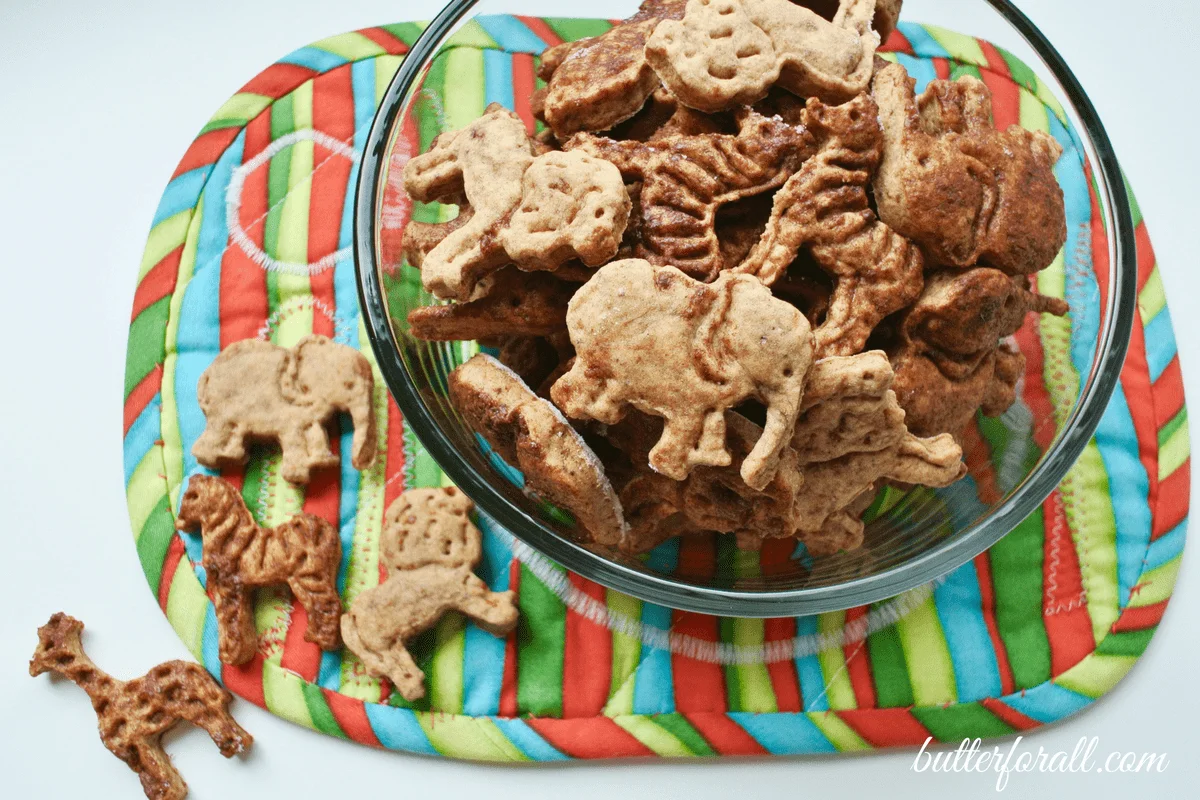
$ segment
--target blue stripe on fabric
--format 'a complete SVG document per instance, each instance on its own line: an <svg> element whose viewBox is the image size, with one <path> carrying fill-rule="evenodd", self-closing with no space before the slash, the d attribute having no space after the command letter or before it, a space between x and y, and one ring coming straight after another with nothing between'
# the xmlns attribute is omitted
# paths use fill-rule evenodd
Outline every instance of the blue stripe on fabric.
<svg viewBox="0 0 1200 800"><path fill-rule="evenodd" d="M212 169L212 165L206 165L181 174L170 181L161 198L152 222L152 227L177 214L194 208L206 181Z"/></svg>
<svg viewBox="0 0 1200 800"><path fill-rule="evenodd" d="M959 703L973 702L984 698L996 696L1003 692L998 663L982 611L983 603L974 562L969 562L948 576L943 583L935 588L934 597L939 620L943 629L952 661Z"/></svg>
<svg viewBox="0 0 1200 800"><path fill-rule="evenodd" d="M205 603L205 616L201 644L203 665L208 671L219 679L222 673L222 664L219 657L219 644L218 625L215 614L215 608L211 601Z"/></svg>
<svg viewBox="0 0 1200 800"><path fill-rule="evenodd" d="M675 712L671 653L665 649L643 646L634 684L633 709L635 714L671 713ZM673 574L678 565L679 539L674 539L656 548L650 553L646 563L646 567L661 574ZM650 603L643 603L641 620L644 625L666 631L671 629L672 609Z"/></svg>
<svg viewBox="0 0 1200 800"><path fill-rule="evenodd" d="M306 46L294 51L280 59L280 63L286 63L308 68L318 73L325 73L348 62L345 58L313 46Z"/></svg>
<svg viewBox="0 0 1200 800"><path fill-rule="evenodd" d="M922 59L939 58L950 58L949 54L941 44L935 40L921 24L902 22L898 26L899 30L911 44L915 54Z"/></svg>
<svg viewBox="0 0 1200 800"><path fill-rule="evenodd" d="M795 660L796 668L805 711L827 711L829 708L825 683L818 657L814 654ZM818 633L817 616L796 617L796 637L816 637Z"/></svg>
<svg viewBox="0 0 1200 800"><path fill-rule="evenodd" d="M1036 687L999 698L1003 702L1026 716L1043 723L1052 723L1065 718L1083 709L1092 703L1093 699L1050 682L1046 682Z"/></svg>
<svg viewBox="0 0 1200 800"><path fill-rule="evenodd" d="M369 722L376 737L383 746L388 749L430 755L441 755L429 741L412 710L369 702L363 704Z"/></svg>
<svg viewBox="0 0 1200 800"><path fill-rule="evenodd" d="M923 58L914 58L903 53L896 53L897 61L904 66L910 76L916 81L915 90L918 94L922 93L931 81L938 79L936 69L932 62Z"/></svg>
<svg viewBox="0 0 1200 800"><path fill-rule="evenodd" d="M499 702L502 684L506 642L504 638L493 636L471 623L465 630L463 662L463 713L472 716L496 716L499 712ZM493 521L481 513L477 513L477 522L482 534L483 558L477 572L493 591L506 591L509 587L512 554L509 545L511 537Z"/></svg>
<svg viewBox="0 0 1200 800"><path fill-rule="evenodd" d="M161 437L161 392L154 396L131 425L123 440L124 482L127 486L134 472L147 453Z"/></svg>
<svg viewBox="0 0 1200 800"><path fill-rule="evenodd" d="M1163 566L1176 558L1182 553L1186 539L1188 521L1186 517L1179 525L1156 540L1151 542L1145 555L1144 571L1148 572Z"/></svg>
<svg viewBox="0 0 1200 800"><path fill-rule="evenodd" d="M522 720L515 718L505 718L493 717L492 721L506 738L531 760L540 762L569 760L568 757L548 743Z"/></svg>
<svg viewBox="0 0 1200 800"><path fill-rule="evenodd" d="M341 686L342 653L322 651L317 677L317 683L323 688L336 692Z"/></svg>
<svg viewBox="0 0 1200 800"><path fill-rule="evenodd" d="M1153 519L1148 502L1149 478L1139 456L1139 444L1123 386L1118 384L1096 431L1095 440L1108 475L1108 486L1087 487L1093 491L1110 493L1116 526L1116 547L1119 606L1123 608L1129 601L1132 589L1143 570L1143 563L1152 532Z"/></svg>
<svg viewBox="0 0 1200 800"><path fill-rule="evenodd" d="M1164 307L1145 328L1145 347L1151 382L1156 382L1177 354L1177 346L1173 331L1169 309Z"/></svg>
<svg viewBox="0 0 1200 800"><path fill-rule="evenodd" d="M835 753L837 749L812 721L804 713L785 713L759 714L751 712L730 712L728 716L739 725L773 755L794 755L818 753Z"/></svg>
<svg viewBox="0 0 1200 800"><path fill-rule="evenodd" d="M484 50L483 55L485 87L485 104L497 103L510 110L515 110L511 54L496 50Z"/></svg>
<svg viewBox="0 0 1200 800"><path fill-rule="evenodd" d="M549 45L531 31L527 26L514 16L508 15L482 15L476 18L480 26L502 49L511 53L515 52L539 54L546 49Z"/></svg>
<svg viewBox="0 0 1200 800"><path fill-rule="evenodd" d="M203 212L198 234L193 275L185 287L180 309L176 346L175 377L175 396L182 449L184 480L197 473L216 474L201 467L192 454L192 446L205 429L205 416L200 407L195 389L201 376L220 351L220 324L219 307L221 262L229 240L225 211L225 194L235 168L242 163L245 138L244 129L217 161L202 196ZM189 558L197 564L201 560L200 537L196 535L183 536Z"/></svg>

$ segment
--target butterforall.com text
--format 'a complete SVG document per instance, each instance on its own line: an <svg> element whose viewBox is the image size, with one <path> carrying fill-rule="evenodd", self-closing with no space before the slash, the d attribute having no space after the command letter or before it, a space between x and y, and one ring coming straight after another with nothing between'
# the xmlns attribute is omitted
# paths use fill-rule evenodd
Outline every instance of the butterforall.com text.
<svg viewBox="0 0 1200 800"><path fill-rule="evenodd" d="M1098 756L1099 737L1081 737L1072 752L1061 751L1049 752L1040 746L1036 752L1020 748L1024 737L1019 736L1006 747L996 746L990 749L983 748L981 739L966 739L954 750L928 750L934 739L926 739L910 768L917 773L946 773L957 772L996 773L996 792L1003 792L1007 786L1011 775L1035 772L1042 773L1126 773L1165 772L1169 764L1168 754L1123 752L1115 751Z"/></svg>

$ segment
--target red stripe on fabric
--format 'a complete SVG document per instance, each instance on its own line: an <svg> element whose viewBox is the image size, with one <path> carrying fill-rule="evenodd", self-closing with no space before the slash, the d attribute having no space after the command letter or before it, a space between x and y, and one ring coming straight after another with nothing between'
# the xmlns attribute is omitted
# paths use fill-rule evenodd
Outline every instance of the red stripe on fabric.
<svg viewBox="0 0 1200 800"><path fill-rule="evenodd" d="M1056 434L1054 406L1046 385L1051 382L1066 383L1068 376L1061 373L1049 376L1045 374L1045 355L1040 334L1040 317L1033 316L1017 331L1014 337L1026 361L1023 400L1030 411L1034 426L1033 439L1044 452L1051 447Z"/></svg>
<svg viewBox="0 0 1200 800"><path fill-rule="evenodd" d="M887 709L847 710L836 712L837 716L874 748L922 745L932 734L911 713L908 709L896 708Z"/></svg>
<svg viewBox="0 0 1200 800"><path fill-rule="evenodd" d="M339 249L344 208L353 161L317 144L314 148L314 168L309 211L308 258L311 264L334 253ZM354 139L355 111L351 69L339 68L324 74L313 81L313 128L351 147ZM334 282L335 269L331 267L309 277L311 292L315 300L329 310L324 314L319 306L314 310L313 333L334 337L335 326L330 314L336 313Z"/></svg>
<svg viewBox="0 0 1200 800"><path fill-rule="evenodd" d="M938 79L945 80L949 80L951 72L950 60L943 58L933 58L932 62Z"/></svg>
<svg viewBox="0 0 1200 800"><path fill-rule="evenodd" d="M984 504L991 505L999 503L1003 495L998 486L995 468L991 459L992 453L991 446L980 432L976 421L972 421L963 431L962 450L972 478L975 482L977 498Z"/></svg>
<svg viewBox="0 0 1200 800"><path fill-rule="evenodd" d="M1095 650L1096 644L1089 614L1087 610L1079 561L1060 492L1056 490L1043 504L1045 525L1044 546L1044 585L1043 617L1051 652L1051 676L1057 676L1074 666Z"/></svg>
<svg viewBox="0 0 1200 800"><path fill-rule="evenodd" d="M877 707L877 699L865 639L852 644L843 645L843 650L846 662L847 673L856 698L856 706L861 709L869 709ZM846 627L867 616L869 607L861 606L846 611L845 622Z"/></svg>
<svg viewBox="0 0 1200 800"><path fill-rule="evenodd" d="M904 53L910 55L914 55L915 51L910 41L898 30L894 30L887 41L880 49L880 52L891 52Z"/></svg>
<svg viewBox="0 0 1200 800"><path fill-rule="evenodd" d="M672 678L676 710L683 713L702 712L724 713L727 709L725 674L724 669L719 665L698 660L679 653L672 653ZM719 619L712 616L682 611L673 611L672 632L707 642L720 642ZM680 552L681 563L689 540L685 538L681 543Z"/></svg>
<svg viewBox="0 0 1200 800"><path fill-rule="evenodd" d="M182 158L171 177L173 179L185 173L199 168L208 167L215 163L221 155L234 142L242 128L233 127L214 130L201 135L195 139Z"/></svg>
<svg viewBox="0 0 1200 800"><path fill-rule="evenodd" d="M794 660L787 659L766 664L776 700L778 712L798 712L803 709L800 686ZM764 642L792 641L796 635L795 618L764 619Z"/></svg>
<svg viewBox="0 0 1200 800"><path fill-rule="evenodd" d="M383 270L390 275L399 270L404 260L403 251L403 235L411 216L411 201L404 188L403 173L409 159L420 152L419 133L415 114L406 114L389 160L382 207L385 211L381 214L379 233L379 261Z"/></svg>
<svg viewBox="0 0 1200 800"><path fill-rule="evenodd" d="M179 564L185 553L185 549L182 539L177 535L173 535L170 542L161 575L158 590L158 598L160 607L165 613L167 609L170 587Z"/></svg>
<svg viewBox="0 0 1200 800"><path fill-rule="evenodd" d="M1143 219L1134 232L1137 248L1138 278L1138 290L1141 291L1150 277L1157 262L1154 250L1149 235L1148 229Z"/></svg>
<svg viewBox="0 0 1200 800"><path fill-rule="evenodd" d="M253 78L240 89L238 93L252 93L277 99L288 93L304 82L311 79L318 74L315 70L291 63L277 62L268 67Z"/></svg>
<svg viewBox="0 0 1200 800"><path fill-rule="evenodd" d="M139 283L136 290L130 320L134 320L147 308L173 292L175 288L184 245L180 245L149 270Z"/></svg>
<svg viewBox="0 0 1200 800"><path fill-rule="evenodd" d="M792 538L776 538L765 540L762 545L759 558L761 574L765 577L792 573L794 567L790 559L796 548L796 540Z"/></svg>
<svg viewBox="0 0 1200 800"><path fill-rule="evenodd" d="M552 746L569 756L582 759L603 759L654 756L653 752L610 719L601 716L578 719L526 718L526 723Z"/></svg>
<svg viewBox="0 0 1200 800"><path fill-rule="evenodd" d="M1157 501L1154 507L1152 534L1151 541L1158 539L1175 529L1187 518L1189 507L1189 494L1191 485L1190 474L1190 458L1160 483Z"/></svg>
<svg viewBox="0 0 1200 800"><path fill-rule="evenodd" d="M1017 730L1031 730L1039 727L1043 724L1027 716L997 699L988 697L980 701L981 706L1005 723Z"/></svg>
<svg viewBox="0 0 1200 800"><path fill-rule="evenodd" d="M381 28L374 27L359 30L358 33L381 47L390 55L401 55L408 52L408 45L387 31Z"/></svg>
<svg viewBox="0 0 1200 800"><path fill-rule="evenodd" d="M686 719L708 743L716 751L723 756L739 756L770 755L769 751L732 719L723 713L692 712L683 714Z"/></svg>
<svg viewBox="0 0 1200 800"><path fill-rule="evenodd" d="M387 406L387 426L385 474L386 478L384 497L385 509L389 507L406 489L404 439L403 427L405 423L401 412L395 400L389 392Z"/></svg>
<svg viewBox="0 0 1200 800"><path fill-rule="evenodd" d="M985 69L980 71L981 79L991 92L993 100L993 115L995 126L998 130L1005 130L1020 121L1020 87L1008 77Z"/></svg>
<svg viewBox="0 0 1200 800"><path fill-rule="evenodd" d="M979 44L988 64L988 68L1002 77L1011 80L1011 71L1007 62L992 43L982 39L978 39Z"/></svg>
<svg viewBox="0 0 1200 800"><path fill-rule="evenodd" d="M513 717L518 715L517 689L517 630L512 630L505 639L505 658L502 676L502 682L498 708L498 715L504 717ZM519 593L520 577L520 562L514 558L510 567L510 578L509 589Z"/></svg>
<svg viewBox="0 0 1200 800"><path fill-rule="evenodd" d="M982 612L997 660L998 669L1004 695L1014 691L1015 683L1010 663L1003 640L999 633L995 612L996 600L988 555L986 552L973 559L981 594Z"/></svg>
<svg viewBox="0 0 1200 800"><path fill-rule="evenodd" d="M335 720L344 733L353 741L373 747L382 747L371 726L363 702L327 689L322 689L323 696Z"/></svg>
<svg viewBox="0 0 1200 800"><path fill-rule="evenodd" d="M1169 602L1170 598L1150 606L1140 607L1126 607L1118 619L1110 628L1111 632L1118 633L1143 630L1157 626L1161 621Z"/></svg>
<svg viewBox="0 0 1200 800"><path fill-rule="evenodd" d="M562 696L564 718L597 716L601 714L606 703L611 684L612 636L607 627L568 609L565 622ZM569 572L568 579L574 587L603 605L606 599L605 587Z"/></svg>
<svg viewBox="0 0 1200 800"><path fill-rule="evenodd" d="M544 20L536 17L517 15L517 19L521 21L527 28L550 47L560 44L564 41Z"/></svg>
<svg viewBox="0 0 1200 800"><path fill-rule="evenodd" d="M280 663L281 667L297 674L309 682L314 682L317 676L321 659L321 651L317 645L304 639L309 624L306 610L294 597Z"/></svg>
<svg viewBox="0 0 1200 800"><path fill-rule="evenodd" d="M531 106L531 99L536 87L534 60L533 56L529 54L512 54L512 76L514 107L514 111L524 123L528 134L532 136L536 130L536 121Z"/></svg>
<svg viewBox="0 0 1200 800"><path fill-rule="evenodd" d="M269 313L265 271L245 254L239 246L227 247L222 257L219 296L220 342L222 350L235 341L255 338ZM264 165L247 175L242 191L239 220L250 239L262 248L268 199L268 165ZM271 142L270 116L268 112L259 115L246 126L245 133L243 163L261 153Z"/></svg>
<svg viewBox="0 0 1200 800"><path fill-rule="evenodd" d="M123 433L127 434L133 424L161 389L163 370L161 365L158 365L145 376L139 384L132 389L124 404L123 413Z"/></svg>
<svg viewBox="0 0 1200 800"><path fill-rule="evenodd" d="M716 560L716 534L709 533L681 538L677 562L676 575L692 579L701 579L710 578L715 574Z"/></svg>
<svg viewBox="0 0 1200 800"><path fill-rule="evenodd" d="M1185 400L1183 383L1179 358L1175 355L1152 385L1153 397L1156 414L1156 427L1160 428L1173 419L1183 409Z"/></svg>
<svg viewBox="0 0 1200 800"><path fill-rule="evenodd" d="M246 664L240 666L222 665L222 681L230 691L262 708L266 709L265 697L263 688L262 673L265 663L264 655L260 652L255 654L253 660Z"/></svg>

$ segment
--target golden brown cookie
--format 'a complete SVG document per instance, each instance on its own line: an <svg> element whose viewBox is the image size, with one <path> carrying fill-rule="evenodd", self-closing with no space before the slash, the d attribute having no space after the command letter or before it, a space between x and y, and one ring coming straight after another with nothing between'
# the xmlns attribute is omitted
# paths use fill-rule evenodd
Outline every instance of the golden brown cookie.
<svg viewBox="0 0 1200 800"><path fill-rule="evenodd" d="M509 265L492 274L486 294L476 300L418 307L409 312L408 321L412 335L419 339L433 341L454 341L484 339L496 336L546 336L566 329L566 307L578 284L559 279L555 273L535 272L529 274Z"/></svg>
<svg viewBox="0 0 1200 800"><path fill-rule="evenodd" d="M412 702L425 696L424 675L406 648L404 643L431 627L449 611L459 611L472 619L483 630L501 637L516 627L518 616L514 591L492 592L473 572L482 556L481 534L468 517L474 505L454 487L409 489L388 507L380 537L380 562L388 569L384 582L360 593L342 619L341 629L347 648L361 659L369 674L388 678L403 698Z"/></svg>
<svg viewBox="0 0 1200 800"><path fill-rule="evenodd" d="M582 438L549 401L539 397L512 371L489 356L480 354L455 369L449 377L450 396L456 408L473 428L484 437L502 459L523 473L528 488L544 499L569 511L595 542L608 545L619 544L626 528L620 504L599 460Z"/></svg>
<svg viewBox="0 0 1200 800"><path fill-rule="evenodd" d="M755 277L725 273L713 284L698 283L673 267L655 267L645 260L633 259L606 264L572 299L568 312L568 327L577 355L573 368L552 387L552 400L571 417L616 425L629 406L667 421L661 438L650 454L650 465L666 476L681 481L697 466L730 466L733 457L726 446L725 412L752 397L768 406L766 430L743 462L741 474L751 487L762 489L773 477L782 451L793 432L806 373L812 361L810 325L795 307L774 297Z"/></svg>
<svg viewBox="0 0 1200 800"><path fill-rule="evenodd" d="M201 530L203 549L203 564L218 623L219 657L223 664L241 665L251 661L257 651L257 635L254 623L254 588L286 584L307 613L308 623L305 639L330 652L341 646L338 630L341 605L336 584L342 546L336 529L330 522L311 514L299 514L272 529L258 526L237 489L221 478L194 474L186 487L175 523L179 531Z"/></svg>
<svg viewBox="0 0 1200 800"><path fill-rule="evenodd" d="M804 130L745 109L737 114L738 135L712 134L673 137L646 142L614 140L589 134L578 134L563 144L570 151L582 150L616 165L627 181L642 183L639 199L640 217L638 228L640 241L633 252L654 264L673 266L698 279L712 281L724 266L715 222L720 207L779 187L812 151L811 137Z"/></svg>
<svg viewBox="0 0 1200 800"><path fill-rule="evenodd" d="M684 104L703 111L714 112L757 102L775 84L801 97L815 97L829 103L842 103L867 89L880 36L871 30L876 10L876 0L843 0L832 22L809 9L785 0L689 0L682 19L661 22L646 41L645 57L664 84Z"/></svg>
<svg viewBox="0 0 1200 800"><path fill-rule="evenodd" d="M985 263L1012 275L1032 275L1051 264L1066 240L1064 197L1053 170L1063 148L1052 137L1014 125L1002 132L993 128L990 92L982 82L968 75L956 81L933 81L918 99L914 94L915 82L901 65L888 65L876 73L871 87L879 109L884 138L883 154L874 187L879 216L894 229L917 242L933 264L962 267Z"/></svg>
<svg viewBox="0 0 1200 800"><path fill-rule="evenodd" d="M81 641L83 623L60 612L53 615L38 631L39 643L28 668L31 676L53 671L80 686L89 696L97 716L102 743L137 774L149 800L182 800L187 794L187 785L162 747L161 736L183 720L205 729L224 757L231 758L247 749L254 739L229 714L230 695L198 664L172 660L154 667L143 677L123 682L106 674L85 654Z"/></svg>
<svg viewBox="0 0 1200 800"><path fill-rule="evenodd" d="M736 271L755 275L769 285L776 283L796 258L802 246L809 245L812 258L836 283L825 316L814 332L817 356L854 355L862 350L875 327L889 315L911 304L921 294L924 262L918 248L877 219L870 208L867 187L879 161L882 142L875 103L864 93L845 105L831 107L810 98L803 118L819 143L817 152L775 193L772 213L762 237Z"/></svg>
<svg viewBox="0 0 1200 800"><path fill-rule="evenodd" d="M349 413L354 423L352 465L362 471L373 463L377 445L373 407L374 379L370 364L359 351L322 336L309 334L289 349L259 340L236 341L219 354L201 376L197 389L198 402L206 417L206 428L191 450L200 463L213 469L247 460L246 440L278 440L282 449L281 475L289 482L307 484L312 469L336 466L340 457L330 449L325 423L339 412Z"/></svg>
<svg viewBox="0 0 1200 800"><path fill-rule="evenodd" d="M540 145L526 135L524 124L516 115L493 102L481 117L462 130L439 134L429 151L410 160L404 170L405 189L414 201L460 201L463 194L471 210L467 221L456 227L421 258L422 282L427 291L442 299L477 300L476 287L479 281L510 262L524 269L551 271L576 258L593 267L615 256L628 220L630 201L619 173L612 165L581 153L546 152L538 155ZM429 238L428 229L419 229L409 244Z"/></svg>

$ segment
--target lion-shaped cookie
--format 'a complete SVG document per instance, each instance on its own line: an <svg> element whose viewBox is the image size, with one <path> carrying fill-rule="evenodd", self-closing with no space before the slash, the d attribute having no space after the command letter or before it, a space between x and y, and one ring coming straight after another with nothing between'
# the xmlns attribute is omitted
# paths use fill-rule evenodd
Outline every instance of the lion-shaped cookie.
<svg viewBox="0 0 1200 800"><path fill-rule="evenodd" d="M470 520L472 502L454 487L409 489L388 507L380 537L380 560L389 572L385 581L359 594L342 618L342 636L347 647L361 659L369 674L389 679L403 698L412 701L425 696L424 674L405 647L405 642L434 625L447 611L460 611L494 636L504 636L516 626L518 618L514 592L491 592L483 581L472 573L482 556L481 534Z"/></svg>

